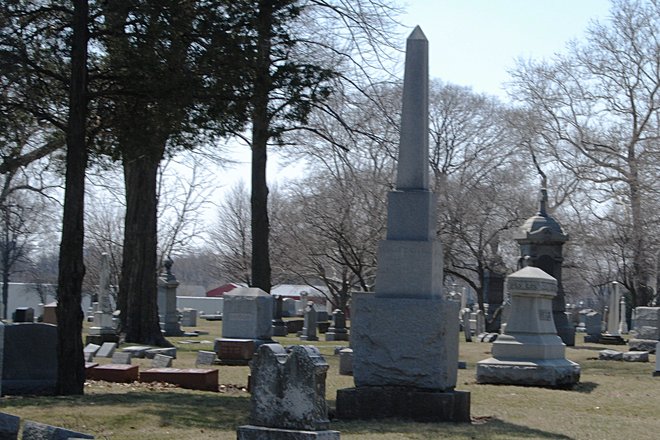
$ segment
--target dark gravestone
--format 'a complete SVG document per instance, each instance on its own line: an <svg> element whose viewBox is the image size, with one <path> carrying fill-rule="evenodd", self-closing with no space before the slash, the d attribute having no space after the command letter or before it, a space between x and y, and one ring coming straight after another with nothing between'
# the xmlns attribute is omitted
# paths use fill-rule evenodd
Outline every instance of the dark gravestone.
<svg viewBox="0 0 660 440"><path fill-rule="evenodd" d="M20 417L0 412L0 440L17 440L20 423Z"/></svg>
<svg viewBox="0 0 660 440"><path fill-rule="evenodd" d="M336 309L333 313L333 322L326 333L326 341L348 341L348 332L346 328L346 320L345 315L340 309Z"/></svg>
<svg viewBox="0 0 660 440"><path fill-rule="evenodd" d="M486 332L497 333L500 331L501 324L502 310L504 299L504 276L499 273L486 270L484 274L484 281L483 285L484 291L484 300L488 305L488 310L485 321L486 327Z"/></svg>
<svg viewBox="0 0 660 440"><path fill-rule="evenodd" d="M17 323L30 323L34 322L34 309L30 307L17 307L14 313L13 321Z"/></svg>
<svg viewBox="0 0 660 440"><path fill-rule="evenodd" d="M4 326L4 350L2 362L2 394L7 395L51 395L55 393L57 374L57 327L51 324L35 323L19 323Z"/></svg>

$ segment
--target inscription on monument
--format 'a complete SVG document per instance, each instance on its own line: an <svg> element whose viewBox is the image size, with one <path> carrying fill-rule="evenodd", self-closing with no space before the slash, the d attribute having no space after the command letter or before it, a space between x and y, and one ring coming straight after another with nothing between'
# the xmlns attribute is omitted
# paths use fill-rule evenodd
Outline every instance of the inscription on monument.
<svg viewBox="0 0 660 440"><path fill-rule="evenodd" d="M540 291L555 292L557 289L556 283L544 281L538 280L532 280L510 279L508 282L508 287L510 291Z"/></svg>

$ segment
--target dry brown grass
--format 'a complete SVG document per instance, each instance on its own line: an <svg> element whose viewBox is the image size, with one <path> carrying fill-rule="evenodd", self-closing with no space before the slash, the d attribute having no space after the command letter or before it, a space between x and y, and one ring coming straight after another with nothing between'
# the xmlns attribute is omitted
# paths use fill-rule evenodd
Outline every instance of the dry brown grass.
<svg viewBox="0 0 660 440"><path fill-rule="evenodd" d="M400 420L347 422L333 421L332 428L340 431L343 439L376 440L417 439L618 439L625 436L635 440L658 439L660 431L660 378L652 378L654 355L650 364L597 361L598 350L611 347L589 344L567 349L567 357L582 366L581 383L573 390L557 390L528 387L477 385L475 381L475 363L489 356L490 344L461 342L460 359L467 361L468 369L460 371L457 389L471 391L473 424L442 423L438 424L406 422ZM131 384L123 385L95 382L87 383L85 396L69 397L3 397L0 401L0 410L29 419L90 433L101 439L124 440L130 439L151 440L184 439L188 440L235 439L237 426L248 422L249 395L244 389L249 371L247 367L218 366L220 382L224 387L219 393L190 391L162 385ZM197 350L212 350L212 340L220 335L220 322L208 322L201 320L199 329L210 331L210 335L197 338L170 338L178 347L177 367L193 367ZM334 355L334 347L345 343L320 341L316 344L330 365L327 381L327 397L332 407L337 389L352 386L352 378L338 375L338 357ZM296 337L276 338L284 345L301 343ZM193 344L184 344L185 340L198 340ZM139 360L140 365L147 366L149 361Z"/></svg>

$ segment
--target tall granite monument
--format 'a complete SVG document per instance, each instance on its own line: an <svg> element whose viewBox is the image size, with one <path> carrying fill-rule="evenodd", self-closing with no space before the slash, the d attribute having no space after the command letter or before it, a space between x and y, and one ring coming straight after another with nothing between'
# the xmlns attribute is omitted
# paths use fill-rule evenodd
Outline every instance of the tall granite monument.
<svg viewBox="0 0 660 440"><path fill-rule="evenodd" d="M428 41L420 28L416 27L407 40L401 129L396 188L388 194L387 238L379 244L375 293L353 294L352 336L354 388L337 390L337 417L341 419L356 419L397 417L426 421L470 422L470 393L454 390L457 378L459 324L457 320L459 304L443 296L443 256L441 243L436 239L435 195L429 190L428 163Z"/></svg>

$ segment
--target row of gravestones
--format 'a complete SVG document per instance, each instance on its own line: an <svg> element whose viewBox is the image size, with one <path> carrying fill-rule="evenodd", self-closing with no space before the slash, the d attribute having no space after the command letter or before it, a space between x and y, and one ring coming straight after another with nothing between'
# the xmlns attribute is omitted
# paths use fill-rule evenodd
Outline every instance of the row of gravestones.
<svg viewBox="0 0 660 440"><path fill-rule="evenodd" d="M26 420L23 424L21 440L64 440L87 439L94 439L95 437L91 435L73 431L63 428ZM0 412L0 439L5 440L16 440L19 438L20 424L20 417Z"/></svg>

